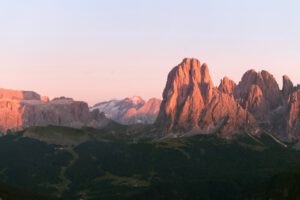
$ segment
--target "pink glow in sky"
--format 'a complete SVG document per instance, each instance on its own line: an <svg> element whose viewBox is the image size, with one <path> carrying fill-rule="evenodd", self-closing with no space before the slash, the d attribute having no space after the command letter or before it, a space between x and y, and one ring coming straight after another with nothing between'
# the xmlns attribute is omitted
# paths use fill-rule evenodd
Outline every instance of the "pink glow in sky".
<svg viewBox="0 0 300 200"><path fill-rule="evenodd" d="M147 98L154 97L160 98L165 84L168 72L185 57L195 57L208 64L215 85L219 85L219 80L225 75L238 82L245 71L251 68L258 70L266 69L274 74L280 84L282 75L287 74L295 84L300 82L300 3L296 0L288 0L244 1L234 0L224 1L220 0L204 1L189 0L141 1L136 0L123 1L117 0L107 1L51 0L39 1L31 0L24 2L13 0L0 4L0 22L2 27L0 33L1 42L0 47L0 67L1 71L0 87L13 89L32 90L51 97L62 96L67 96L86 101L91 105L100 101L137 95Z"/></svg>

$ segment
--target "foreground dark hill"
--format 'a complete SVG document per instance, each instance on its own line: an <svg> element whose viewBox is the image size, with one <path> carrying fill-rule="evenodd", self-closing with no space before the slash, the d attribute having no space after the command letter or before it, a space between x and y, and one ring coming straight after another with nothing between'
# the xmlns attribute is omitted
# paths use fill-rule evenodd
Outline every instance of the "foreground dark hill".
<svg viewBox="0 0 300 200"><path fill-rule="evenodd" d="M81 129L73 129L60 127L32 128L16 134L0 137L0 179L3 184L19 188L20 191L33 191L37 195L44 195L54 199L193 199L300 199L300 151L297 150L299 144L284 144L267 134L254 137L250 135L241 135L229 140L223 139L213 135L201 135L190 137L154 140L144 140L137 141L133 138L129 139L120 136L129 130L128 127L115 125L108 130L115 132L113 134L107 130L98 130L89 128Z"/></svg>
<svg viewBox="0 0 300 200"><path fill-rule="evenodd" d="M38 193L28 190L24 189L20 189L15 187L13 187L3 184L0 183L0 196L2 200L40 200L53 200L54 198L48 196L50 195L42 195Z"/></svg>

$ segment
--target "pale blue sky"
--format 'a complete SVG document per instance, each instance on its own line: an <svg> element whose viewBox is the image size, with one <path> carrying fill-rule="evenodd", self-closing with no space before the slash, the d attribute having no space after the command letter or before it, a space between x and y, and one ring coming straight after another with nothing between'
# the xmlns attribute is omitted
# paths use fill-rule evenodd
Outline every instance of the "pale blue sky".
<svg viewBox="0 0 300 200"><path fill-rule="evenodd" d="M195 57L208 64L216 86L225 74L238 82L243 73L251 67L258 70L266 69L273 73L281 85L281 75L288 74L295 83L300 83L300 0L253 0L249 1L233 0L212 0L208 1L198 0L108 0L26 0L22 1L12 0L6 1L0 0L0 39L0 66L1 72L0 87L17 89L34 90L42 94L52 97L64 95L87 101L91 104L113 98L122 98L128 96L139 95L145 98L154 97L160 97L166 81L167 73L185 57Z"/></svg>

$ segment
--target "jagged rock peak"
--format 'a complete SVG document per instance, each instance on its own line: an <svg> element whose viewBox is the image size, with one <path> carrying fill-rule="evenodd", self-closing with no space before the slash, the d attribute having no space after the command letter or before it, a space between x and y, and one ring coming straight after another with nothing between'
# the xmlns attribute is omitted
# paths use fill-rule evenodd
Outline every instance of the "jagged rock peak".
<svg viewBox="0 0 300 200"><path fill-rule="evenodd" d="M107 125L110 121L102 117L99 112L90 112L87 103L73 100L73 99L64 97L56 98L49 102L49 97L41 97L38 93L27 91L20 91L1 89L0 92L0 132L4 133L8 130L21 130L33 126L49 126L47 125L64 126L78 128L85 126L89 126L97 128L100 128Z"/></svg>
<svg viewBox="0 0 300 200"><path fill-rule="evenodd" d="M292 92L293 91L293 87L294 87L292 82L288 76L286 75L284 75L283 78L283 86L282 90L284 98L287 99Z"/></svg>
<svg viewBox="0 0 300 200"><path fill-rule="evenodd" d="M246 101L246 110L250 112L254 115L256 119L262 120L266 119L266 115L267 115L269 110L268 105L261 89L258 85L251 85Z"/></svg>
<svg viewBox="0 0 300 200"><path fill-rule="evenodd" d="M188 86L190 83L199 85L202 95L206 97L203 101L208 102L211 98L211 94L209 94L210 90L214 87L213 82L210 75L208 65L204 62L201 66L201 62L197 59L193 58L185 58L182 62L182 63L175 67L173 69L169 74L168 80L176 80L176 83L181 84Z"/></svg>
<svg viewBox="0 0 300 200"><path fill-rule="evenodd" d="M181 64L180 64L172 70L178 71L181 70L186 74L184 75L191 75L196 77L197 82L202 82L210 84L213 86L213 83L209 73L208 65L205 63L201 64L199 60L194 58L184 58ZM189 73L191 74L188 74Z"/></svg>
<svg viewBox="0 0 300 200"><path fill-rule="evenodd" d="M221 81L219 86L218 89L222 92L228 94L233 94L234 91L236 87L236 83L232 80L225 76Z"/></svg>
<svg viewBox="0 0 300 200"><path fill-rule="evenodd" d="M143 100L141 97L137 96L137 97L126 98L121 100L113 100L99 103L89 109L94 110L99 110L100 112L104 112L107 117L113 120L122 124L134 124L138 123L149 124L153 124L157 117L160 107L161 101L160 99L152 98L147 101Z"/></svg>
<svg viewBox="0 0 300 200"><path fill-rule="evenodd" d="M208 66L205 62L201 67L202 81L203 82L208 84L212 86L210 87L213 87L213 83L210 75Z"/></svg>
<svg viewBox="0 0 300 200"><path fill-rule="evenodd" d="M247 103L246 101L248 97L251 90L252 85L257 85L261 90L265 99L268 103L270 111L276 108L282 104L281 93L278 84L275 79L273 75L263 69L261 72L257 72L254 70L249 70L243 75L242 79L237 86L234 92L235 97L236 97L241 105L245 108Z"/></svg>
<svg viewBox="0 0 300 200"><path fill-rule="evenodd" d="M168 76L167 83L163 95L163 99L159 115L156 123L165 130L163 132L183 133L197 130L198 133L214 133L220 131L221 134L226 137L231 135L241 128L245 128L255 123L254 118L235 101L234 97L213 87L213 83L209 73L208 66L195 59L184 59L182 63L172 69ZM230 91L234 89L234 83L225 79L225 86L227 86L227 82L231 84Z"/></svg>
<svg viewBox="0 0 300 200"><path fill-rule="evenodd" d="M213 83L209 73L208 66L205 64L201 65L200 61L196 59L192 58L185 58L180 64L172 69L168 76L167 82L163 94L163 99L160 111L157 122L162 124L166 130L176 129L187 130L196 125L198 121L200 115L205 105L209 103L212 97L213 91Z"/></svg>
<svg viewBox="0 0 300 200"><path fill-rule="evenodd" d="M300 112L300 88L295 88L295 90L289 95L287 109L288 107L287 111L288 111L285 117L286 121L287 119L286 126L287 124L286 131L284 137L290 141L294 139L299 139L300 137L300 118L299 120Z"/></svg>

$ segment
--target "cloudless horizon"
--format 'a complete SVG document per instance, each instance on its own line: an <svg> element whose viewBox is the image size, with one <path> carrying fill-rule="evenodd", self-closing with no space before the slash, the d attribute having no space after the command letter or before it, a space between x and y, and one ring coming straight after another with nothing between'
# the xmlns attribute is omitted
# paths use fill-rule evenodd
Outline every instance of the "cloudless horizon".
<svg viewBox="0 0 300 200"><path fill-rule="evenodd" d="M147 99L154 97L161 98L169 71L186 57L193 57L207 63L215 85L219 84L221 78L227 76L238 82L246 70L253 69L259 71L265 69L274 75L281 87L282 83L281 76L287 74L295 84L300 83L300 0L254 0L250 1L230 0L226 1L218 0L205 1L201 0L151 0L129 0L125 1L117 0L106 1L102 0L88 0L84 1L76 0L29 0L23 1L11 0L0 2L1 43L0 48L0 67L1 71L0 88L24 90L32 90L49 97L66 96L85 101L92 105L103 100L118 99L137 95Z"/></svg>

